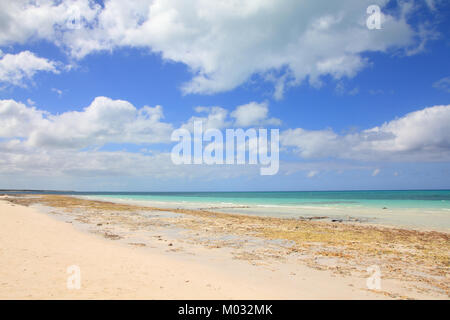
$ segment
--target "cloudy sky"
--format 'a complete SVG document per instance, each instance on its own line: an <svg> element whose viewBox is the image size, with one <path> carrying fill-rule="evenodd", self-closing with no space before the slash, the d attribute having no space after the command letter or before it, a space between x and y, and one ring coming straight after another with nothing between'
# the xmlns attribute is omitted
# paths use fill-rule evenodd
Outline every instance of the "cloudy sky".
<svg viewBox="0 0 450 320"><path fill-rule="evenodd" d="M443 0L390 1L384 0L299 1L295 0L216 0L164 0L100 1L0 0L0 188L42 188L47 189L133 191L295 190L450 188L450 2ZM170 139L173 129L191 127L194 120L202 120L205 126L222 130L229 128L278 128L280 132L280 169L276 176L260 176L258 165L173 165L169 154L174 144ZM381 29L369 29L367 7L376 4L382 9Z"/></svg>

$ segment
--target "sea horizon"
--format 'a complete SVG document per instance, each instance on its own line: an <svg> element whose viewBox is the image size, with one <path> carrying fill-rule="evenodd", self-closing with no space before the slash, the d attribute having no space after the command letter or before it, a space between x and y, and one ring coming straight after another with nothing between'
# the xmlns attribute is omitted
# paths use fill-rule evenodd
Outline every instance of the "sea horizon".
<svg viewBox="0 0 450 320"><path fill-rule="evenodd" d="M45 189L26 189L16 188L12 189L6 188L4 189L0 189L0 192L50 192L73 193L203 193L209 192L213 193L215 192L219 193L248 192L262 193L267 192L341 192L345 192L384 191L450 191L450 188L426 188L396 189L335 189L313 190L243 190L229 191L225 190L221 191L208 191L204 190L190 191L181 190L173 191L149 191L123 190L119 191L105 190L93 190L89 191L77 190L67 190Z"/></svg>

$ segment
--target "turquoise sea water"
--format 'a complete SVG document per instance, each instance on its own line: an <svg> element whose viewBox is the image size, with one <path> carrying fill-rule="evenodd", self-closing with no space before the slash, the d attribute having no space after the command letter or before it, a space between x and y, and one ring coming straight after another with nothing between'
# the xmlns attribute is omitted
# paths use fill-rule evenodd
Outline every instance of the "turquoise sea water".
<svg viewBox="0 0 450 320"><path fill-rule="evenodd" d="M400 191L319 191L309 192L305 191L295 192L119 192L90 192L86 193L76 192L54 192L60 194L65 194L92 199L131 203L139 205L172 208L211 209L222 212L281 217L311 217L324 216L330 219L357 219L361 222L429 229L444 231L450 231L450 190L414 190Z"/></svg>
<svg viewBox="0 0 450 320"><path fill-rule="evenodd" d="M324 216L334 219L341 219L356 218L364 222L400 226L414 227L446 231L450 231L450 190L414 190L410 191L345 191L283 192L191 192L149 193L98 193L78 194L88 198L171 208L193 208L212 209L223 212L282 217L301 217Z"/></svg>
<svg viewBox="0 0 450 320"><path fill-rule="evenodd" d="M183 202L190 202L212 204L224 204L222 203L241 205L270 205L291 206L295 205L322 206L339 206L354 207L363 206L377 208L377 207L406 208L445 208L450 209L450 190L415 190L413 191L321 191L309 192L305 191L299 192L181 192L159 193L115 193L89 194L115 199L123 199L143 201L172 202L182 203Z"/></svg>

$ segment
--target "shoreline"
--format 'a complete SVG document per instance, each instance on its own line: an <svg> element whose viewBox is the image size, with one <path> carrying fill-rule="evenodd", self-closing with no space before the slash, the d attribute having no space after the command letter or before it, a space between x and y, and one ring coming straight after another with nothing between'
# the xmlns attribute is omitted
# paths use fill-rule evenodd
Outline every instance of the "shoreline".
<svg viewBox="0 0 450 320"><path fill-rule="evenodd" d="M450 228L422 226L401 224L390 224L383 222L373 222L370 218L360 217L354 217L348 214L344 214L335 216L325 216L335 209L328 206L325 211L321 208L313 208L318 211L316 214L304 214L295 216L285 215L276 216L259 213L244 212L253 206L247 204L227 206L213 206L197 207L202 204L193 202L188 206L184 208L180 207L179 203L173 202L179 205L166 205L171 202L164 202L165 206L161 206L162 202L146 200L132 200L117 198L105 198L94 196L64 195L65 196L92 201L96 201L135 206L146 208L155 208L159 210L165 210L169 211L178 210L204 211L230 215L241 215L251 217L259 217L272 219L297 219L309 221L314 220L320 220L328 222L341 222L346 224L350 224L376 227L412 230L422 232L437 232L450 234ZM390 210L406 212L420 209L418 208L412 209L404 208L390 208ZM372 210L375 208L367 208L366 209ZM273 209L271 206L267 209ZM373 214L377 214L374 210ZM297 209L303 209L302 207ZM339 210L343 210L341 207ZM356 210L354 207L352 210Z"/></svg>
<svg viewBox="0 0 450 320"><path fill-rule="evenodd" d="M445 208L422 208L374 207L339 207L317 206L275 205L263 205L244 203L222 203L186 201L182 203L175 201L145 200L103 197L99 196L71 195L64 195L85 200L108 202L127 205L131 205L169 210L181 209L188 210L210 211L221 213L273 218L314 220L321 219L330 222L360 223L367 225L424 231L435 231L439 232L450 233L450 225L443 226L439 223L434 225L423 225L424 221L429 224L430 218L429 215L434 215L431 219L443 219L443 215L447 216L450 212ZM409 219L414 219L414 215L421 215L423 211L427 211L427 217L421 216L422 223L411 223ZM275 210L278 214L272 214Z"/></svg>
<svg viewBox="0 0 450 320"><path fill-rule="evenodd" d="M25 197L8 197L0 199L3 211L5 205L28 212L23 214L21 224L29 224L26 215L33 215L53 226L56 239L75 233L87 243L100 242L115 252L118 260L132 252L139 252L144 260L149 259L165 261L172 267L179 265L195 265L194 270L207 267L213 274L211 286L223 288L212 293L208 289L197 288L203 298L296 299L342 299L431 298L448 299L448 250L448 235L437 232L423 232L344 224L333 224L316 221L282 221L276 218L247 217L205 211L146 208L96 201L90 201L62 196L40 196L39 201ZM425 287L413 289L414 285L419 285L425 279L419 278L415 279L395 276L395 263L403 263L385 258L379 262L383 272L383 291L375 292L365 288L367 273L364 268L376 260L365 261L359 257L355 260L358 250L364 259L373 254L378 258L377 251L371 251L373 243L379 251L385 250L382 238L368 239L367 235L377 234L390 238L405 249L411 239L415 239L418 246L431 242L426 249L431 258L402 254L406 262L421 272L419 262L425 263L430 278ZM360 245L341 248L327 237L327 231L336 238L336 231L340 231L341 239L344 243L349 235L355 237L349 242L368 240L369 246ZM159 298L141 288L150 279L154 280L154 275L134 275L141 280L141 285L133 289L143 295L139 298ZM176 289L164 297L171 299L177 298L196 299L191 293L180 296ZM312 238L305 241L305 233L299 238L300 231L286 230L293 222ZM224 284L237 280L246 287L247 291L238 286L225 289ZM49 211L45 214L37 212L35 208L26 208L21 206L45 206ZM191 285L199 283L194 271L189 273ZM113 296L129 299L133 297L116 291ZM359 260L363 268L347 268ZM100 299L111 296L99 294L87 297ZM255 274L257 281L252 283L245 278ZM430 281L431 277L440 277L442 284ZM40 230L32 230L36 238L42 237ZM71 293L59 293L59 298L71 297ZM123 280L125 287L131 276L123 275ZM323 242L319 247L313 244L319 240ZM321 288L324 292L316 292L315 286ZM174 271L172 277L177 278L178 271ZM54 230L64 228L63 234ZM394 271L388 269L389 264L394 267ZM434 263L435 258L444 259ZM4 261L9 262L8 257L3 257ZM436 245L445 246L439 249ZM187 286L180 282L181 287Z"/></svg>

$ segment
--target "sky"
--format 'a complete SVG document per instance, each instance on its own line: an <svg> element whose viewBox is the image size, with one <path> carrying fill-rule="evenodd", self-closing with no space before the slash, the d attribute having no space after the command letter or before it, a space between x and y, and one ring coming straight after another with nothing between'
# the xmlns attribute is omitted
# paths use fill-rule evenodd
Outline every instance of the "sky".
<svg viewBox="0 0 450 320"><path fill-rule="evenodd" d="M205 1L158 0L108 1L68 0L12 1L0 0L0 188L71 190L82 191L227 191L405 189L450 189L450 2L443 0L390 1L384 0L302 1L290 0ZM179 128L191 128L195 120L202 121L204 127L217 129L254 128L280 129L279 171L276 175L262 176L258 165L174 165L169 154L176 143L170 139L172 132ZM368 19L374 18L370 5L377 5L381 11L379 28L369 28Z"/></svg>

